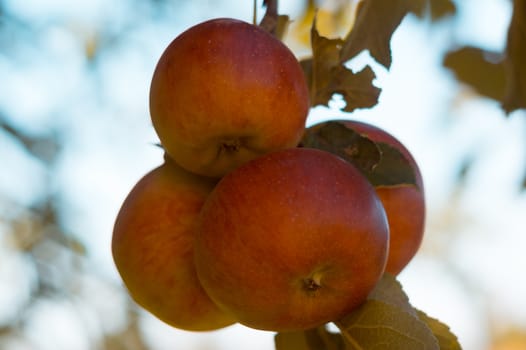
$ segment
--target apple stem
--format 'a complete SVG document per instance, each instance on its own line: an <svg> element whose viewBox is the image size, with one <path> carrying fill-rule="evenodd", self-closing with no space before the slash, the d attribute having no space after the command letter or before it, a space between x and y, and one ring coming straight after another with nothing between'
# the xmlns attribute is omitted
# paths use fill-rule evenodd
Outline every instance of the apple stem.
<svg viewBox="0 0 526 350"><path fill-rule="evenodd" d="M253 25L257 26L257 0L253 0Z"/></svg>

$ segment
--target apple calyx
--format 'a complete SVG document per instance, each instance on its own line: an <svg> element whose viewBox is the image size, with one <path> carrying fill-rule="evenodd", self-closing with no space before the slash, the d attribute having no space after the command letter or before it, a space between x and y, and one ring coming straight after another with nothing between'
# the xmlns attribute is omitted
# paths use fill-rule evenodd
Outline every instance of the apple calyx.
<svg viewBox="0 0 526 350"><path fill-rule="evenodd" d="M313 273L308 277L303 279L302 284L302 288L306 293L310 295L314 295L318 290L322 288L321 281L322 277L322 273L319 271L317 271Z"/></svg>
<svg viewBox="0 0 526 350"><path fill-rule="evenodd" d="M314 279L310 278L308 278L303 281L303 288L308 294L312 294L314 293L321 288L321 285L317 283Z"/></svg>
<svg viewBox="0 0 526 350"><path fill-rule="evenodd" d="M232 139L227 139L221 142L219 146L219 153L225 152L230 153L238 152L242 145L242 141L238 138L234 138Z"/></svg>

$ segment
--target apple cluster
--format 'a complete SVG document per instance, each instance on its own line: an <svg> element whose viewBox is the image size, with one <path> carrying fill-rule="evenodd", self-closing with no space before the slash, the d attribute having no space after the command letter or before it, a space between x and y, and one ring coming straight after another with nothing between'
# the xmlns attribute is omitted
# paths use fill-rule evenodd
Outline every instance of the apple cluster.
<svg viewBox="0 0 526 350"><path fill-rule="evenodd" d="M309 91L301 66L292 52L280 41L259 27L238 20L223 18L203 22L185 31L171 42L158 61L150 87L150 114L165 153L164 163L141 178L125 199L115 221L111 250L117 268L133 300L157 317L176 328L195 331L215 330L237 322L256 329L279 331L303 330L337 320L360 306L385 271L397 275L416 254L422 238L425 208L421 175L410 153L397 139L377 127L352 121L337 121L374 141L386 143L399 150L411 165L416 177L415 183L376 187L351 163L327 151L301 146L300 142L306 131L306 119L310 108Z"/></svg>

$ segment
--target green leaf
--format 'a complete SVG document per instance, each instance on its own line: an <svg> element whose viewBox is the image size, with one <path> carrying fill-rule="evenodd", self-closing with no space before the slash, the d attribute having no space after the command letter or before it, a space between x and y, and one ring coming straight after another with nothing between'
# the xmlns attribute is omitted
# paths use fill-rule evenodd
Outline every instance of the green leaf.
<svg viewBox="0 0 526 350"><path fill-rule="evenodd" d="M411 306L409 300L407 296L404 292L401 285L392 274L384 273L384 274L373 290L368 296L368 300L374 300L382 302L396 307L416 317L417 313L415 309Z"/></svg>
<svg viewBox="0 0 526 350"><path fill-rule="evenodd" d="M417 310L418 317L429 327L437 339L441 350L461 350L461 347L456 336L451 332L448 326L440 322L440 321L429 316L425 313L423 311Z"/></svg>
<svg viewBox="0 0 526 350"><path fill-rule="evenodd" d="M385 143L373 141L366 136L360 134L344 125L342 121L335 120L325 122L312 126L307 129L301 142L302 146L324 150L340 157L357 167L373 186L416 185L416 178L412 166L402 153L395 148Z"/></svg>
<svg viewBox="0 0 526 350"><path fill-rule="evenodd" d="M437 340L429 328L422 321L410 314L401 310L395 306L375 300L369 300L359 309L336 323L340 329L345 340L348 344L348 349L358 350L365 349L375 349L436 350L440 349Z"/></svg>
<svg viewBox="0 0 526 350"><path fill-rule="evenodd" d="M421 320L415 310L411 305L399 282L391 275L385 274L368 297L367 301L359 308L335 323L340 330L347 344L347 350L375 349L399 349L410 350L415 349L436 350L440 349L438 340L426 323Z"/></svg>
<svg viewBox="0 0 526 350"><path fill-rule="evenodd" d="M513 13L508 33L505 65L507 80L506 92L503 100L502 105L507 114L515 110L526 108L526 16L526 0L514 0Z"/></svg>
<svg viewBox="0 0 526 350"><path fill-rule="evenodd" d="M328 331L325 325L317 328L301 332L278 333L275 337L276 350L362 350L366 349L443 350L460 350L461 348L456 337L446 325L428 316L423 312L413 308L401 285L394 276L386 273L381 278L362 306L341 319L334 322L339 329L340 333L333 333Z"/></svg>
<svg viewBox="0 0 526 350"><path fill-rule="evenodd" d="M444 66L452 70L458 80L470 86L481 95L500 101L504 98L506 83L506 73L504 65L502 61L501 55L473 47L464 47L447 53L443 62Z"/></svg>
<svg viewBox="0 0 526 350"><path fill-rule="evenodd" d="M329 332L325 326L322 326L317 328L305 331L291 332L277 333L274 338L276 350L345 350L345 345L342 334Z"/></svg>
<svg viewBox="0 0 526 350"><path fill-rule="evenodd" d="M342 95L346 103L344 111L351 112L358 108L367 108L372 107L378 103L378 98L381 90L373 85L373 81L376 77L372 69L368 66L356 73L346 67L340 61L340 51L343 41L340 39L329 39L324 37L319 34L316 28L316 22L314 19L311 32L312 57L301 62L303 68L309 84L312 106L327 105L336 92Z"/></svg>
<svg viewBox="0 0 526 350"><path fill-rule="evenodd" d="M391 65L392 61L390 46L391 37L405 16L410 12L421 13L425 6L424 0L392 0L388 1L378 0L364 0L360 3L357 13L355 23L350 32L345 39L341 50L340 57L341 62L346 62L351 59L364 50L368 50L373 58L382 65L389 69Z"/></svg>

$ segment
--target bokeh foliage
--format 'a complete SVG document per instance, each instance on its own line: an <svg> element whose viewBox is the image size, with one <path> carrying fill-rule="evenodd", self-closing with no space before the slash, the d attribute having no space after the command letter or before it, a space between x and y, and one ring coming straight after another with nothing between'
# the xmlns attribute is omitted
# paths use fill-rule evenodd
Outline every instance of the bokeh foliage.
<svg viewBox="0 0 526 350"><path fill-rule="evenodd" d="M115 282L92 271L89 253L81 237L66 228L61 196L56 183L57 164L70 145L67 137L69 124L63 122L63 116L69 114L72 108L66 96L63 102L42 113L50 114L46 127L32 125L25 120L21 121L7 105L8 97L4 96L0 103L0 135L10 147L0 149L0 172L10 168L10 153L21 154L43 170L34 176L45 186L29 203L0 192L0 266L15 257L26 262L29 267L27 291L20 291L21 300L12 311L0 316L0 349L18 342L28 344L26 329L34 309L44 301L65 300L74 305L79 318L88 323L80 306L86 304L85 290L87 279L98 280L93 294L109 290L126 295ZM391 64L390 41L394 32L405 16L417 16L431 25L456 17L456 2L448 0L422 0L396 1L366 0L359 6L356 1L340 1L328 10L320 1L306 0L286 35L308 46L312 37L313 57L302 59L312 87L314 104L327 105L335 92L343 95L346 104L343 109L347 112L376 105L381 90L374 85L375 71L369 67L354 73L344 63L366 49L376 61L388 69ZM0 85L3 81L2 74L12 67L32 64L31 55L47 55L45 35L57 28L75 38L77 54L82 57L84 80L94 95L88 103L103 105L111 103L103 93L105 60L123 51L127 43L136 40L137 27L151 26L155 23L177 20L186 9L197 6L194 1L154 0L145 1L129 0L124 2L124 18L108 18L104 21L80 24L63 14L36 20L12 9L5 1L0 1L0 63L5 69L0 71ZM526 0L513 0L514 9L505 50L501 52L489 52L485 49L471 46L453 47L444 57L444 66L454 73L460 84L466 84L483 97L499 101L506 115L526 107ZM88 341L96 349L149 349L140 328L138 308L128 299L123 305L127 322L124 328L103 330L87 335ZM314 330L310 341L325 341L339 349L338 340L324 330ZM518 330L497 339L499 344L511 339L524 347L524 331ZM214 17L213 6L222 6L222 1L208 7L209 17ZM102 323L102 313L95 313L95 318ZM459 180L464 177L468 170L459 173ZM8 93L9 87L3 86L2 93ZM526 169L523 184L526 189ZM29 79L27 89L33 88ZM316 26L311 25L316 15ZM283 32L283 23L277 29Z"/></svg>

